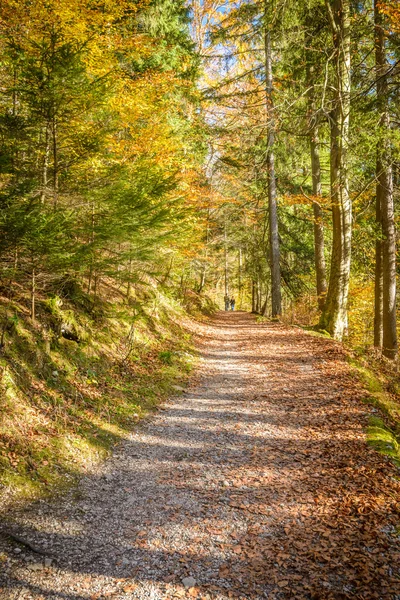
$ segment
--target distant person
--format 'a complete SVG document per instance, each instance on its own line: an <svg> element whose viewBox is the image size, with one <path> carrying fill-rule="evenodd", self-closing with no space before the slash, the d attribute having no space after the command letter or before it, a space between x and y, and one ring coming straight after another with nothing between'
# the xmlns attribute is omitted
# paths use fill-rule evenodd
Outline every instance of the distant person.
<svg viewBox="0 0 400 600"><path fill-rule="evenodd" d="M235 298L232 297L230 300L230 303L231 311L234 311L235 309Z"/></svg>
<svg viewBox="0 0 400 600"><path fill-rule="evenodd" d="M225 307L225 311L229 311L230 301L229 296L227 295L225 295L224 298Z"/></svg>

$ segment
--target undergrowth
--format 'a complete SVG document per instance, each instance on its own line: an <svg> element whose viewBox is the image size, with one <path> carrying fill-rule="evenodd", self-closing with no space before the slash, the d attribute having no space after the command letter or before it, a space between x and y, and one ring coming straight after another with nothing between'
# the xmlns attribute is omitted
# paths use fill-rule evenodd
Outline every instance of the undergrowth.
<svg viewBox="0 0 400 600"><path fill-rule="evenodd" d="M367 430L367 442L377 451L391 458L396 465L400 467L400 385L398 380L397 365L392 362L376 356L370 351L364 349L356 356L354 349L348 347L349 352L347 359L369 393L364 399L365 402L374 406L375 415L371 416ZM300 327L310 335L329 338L331 337L327 332L319 330L317 326L304 326Z"/></svg>
<svg viewBox="0 0 400 600"><path fill-rule="evenodd" d="M0 298L0 305L5 319L13 318L13 326L7 330L0 356L0 504L4 509L17 499L21 500L62 491L95 462L105 457L113 444L124 438L134 425L171 393L176 393L176 384L184 382L190 372L194 358L186 313L177 301L155 290L142 290L140 298L127 301L110 285L101 302L91 303L80 289L66 297L53 296L39 300L37 322L32 322L28 315L24 298L14 299L11 318L9 298ZM73 331L77 342L61 337L61 325Z"/></svg>
<svg viewBox="0 0 400 600"><path fill-rule="evenodd" d="M365 398L365 402L373 405L376 414L370 417L367 433L368 443L379 452L391 458L396 465L400 467L400 404L396 390L395 378L392 372L393 368L392 364L389 372L384 360L379 366L376 361L371 357L372 369L361 362L360 359L350 359L350 363L362 380L369 393L368 397Z"/></svg>

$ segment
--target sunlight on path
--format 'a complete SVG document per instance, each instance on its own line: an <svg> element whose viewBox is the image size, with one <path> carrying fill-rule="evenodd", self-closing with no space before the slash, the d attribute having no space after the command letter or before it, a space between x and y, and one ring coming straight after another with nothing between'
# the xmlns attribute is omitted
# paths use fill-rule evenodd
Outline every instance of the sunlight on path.
<svg viewBox="0 0 400 600"><path fill-rule="evenodd" d="M0 576L0 598L87 600L101 599L238 598L363 598L400 599L399 569L400 557L395 534L399 518L394 467L366 446L363 432L368 408L359 400L363 393L352 381L339 348L332 342L308 336L300 330L276 324L258 324L246 313L223 313L202 329L199 347L203 362L184 396L172 399L147 423L137 428L108 462L82 481L78 491L57 504L40 503L15 518L26 536L51 557L46 562L24 549Z"/></svg>

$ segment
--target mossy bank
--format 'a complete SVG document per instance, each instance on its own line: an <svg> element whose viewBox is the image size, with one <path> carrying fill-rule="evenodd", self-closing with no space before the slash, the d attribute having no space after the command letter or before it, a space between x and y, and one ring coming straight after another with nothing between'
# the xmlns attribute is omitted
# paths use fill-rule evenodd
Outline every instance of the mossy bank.
<svg viewBox="0 0 400 600"><path fill-rule="evenodd" d="M15 502L61 491L70 485L95 462L104 458L115 443L126 436L143 417L169 395L179 393L196 359L191 342L193 323L179 301L148 285L136 290L136 295L128 300L111 287L103 293L103 300L94 302L77 288L61 296L43 298L38 302L36 321L30 319L24 298L14 300L4 319L4 332L0 358L0 506L4 511Z"/></svg>

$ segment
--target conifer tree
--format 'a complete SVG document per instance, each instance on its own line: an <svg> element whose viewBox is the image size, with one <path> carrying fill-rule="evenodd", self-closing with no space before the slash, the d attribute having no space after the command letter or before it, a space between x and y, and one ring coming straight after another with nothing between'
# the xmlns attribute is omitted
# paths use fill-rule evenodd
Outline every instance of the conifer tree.
<svg viewBox="0 0 400 600"><path fill-rule="evenodd" d="M375 24L375 46L377 106L380 130L377 147L376 175L377 179L376 194L376 213L379 230L376 245L375 294L375 333L374 337L375 345L383 349L383 354L389 358L395 358L397 354L396 303L396 234L393 195L393 181L389 132L390 126L388 73L388 63L386 58L384 17L377 1L375 0L374 10Z"/></svg>

